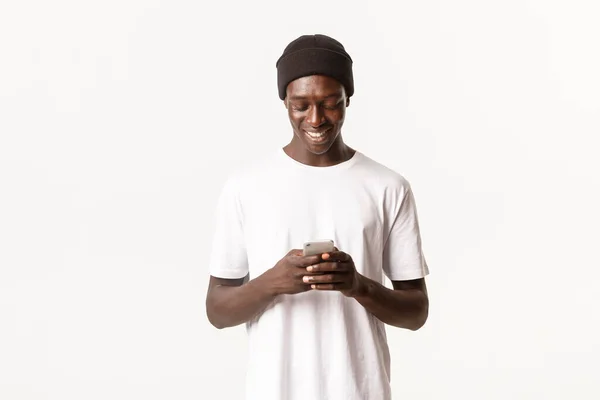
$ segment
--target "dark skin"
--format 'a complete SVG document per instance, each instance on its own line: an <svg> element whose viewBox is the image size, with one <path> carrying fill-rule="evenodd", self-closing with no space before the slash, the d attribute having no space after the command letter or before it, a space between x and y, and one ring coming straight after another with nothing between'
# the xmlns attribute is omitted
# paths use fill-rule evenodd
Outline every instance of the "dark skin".
<svg viewBox="0 0 600 400"><path fill-rule="evenodd" d="M365 309L386 324L412 330L420 329L427 321L429 304L425 279L392 281L393 290L358 273L351 256L336 248L334 252L305 257L300 249L292 249L274 266L261 275L251 280L247 277L240 279L224 279L211 276L206 301L207 316L212 324L219 329L239 325L257 316L280 294L295 294L313 290L338 291L361 304ZM333 78L315 75L297 79L288 85L284 102L294 133L292 140L283 150L298 162L317 167L330 166L349 160L356 152L343 142L341 131L349 101L342 85Z"/></svg>
<svg viewBox="0 0 600 400"><path fill-rule="evenodd" d="M307 165L324 167L334 165L348 160L354 155L355 151L345 144L342 137L341 131L345 118L346 110L351 100L346 96L344 87L333 78L315 75L297 79L289 84L284 102L294 134L290 143L284 147L285 152L292 158ZM324 132L325 140L321 143L315 143L311 141L306 132L316 132L314 131Z"/></svg>

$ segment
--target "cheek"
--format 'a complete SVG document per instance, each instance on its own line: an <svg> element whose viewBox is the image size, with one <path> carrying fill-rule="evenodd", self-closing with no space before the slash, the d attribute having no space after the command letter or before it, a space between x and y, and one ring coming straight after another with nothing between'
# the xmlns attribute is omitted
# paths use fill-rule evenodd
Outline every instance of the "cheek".
<svg viewBox="0 0 600 400"><path fill-rule="evenodd" d="M341 110L331 115L330 121L331 121L336 124L341 124L344 122L345 116L345 110Z"/></svg>
<svg viewBox="0 0 600 400"><path fill-rule="evenodd" d="M291 110L288 114L290 121L293 126L300 126L301 123L303 118L302 116L297 114L292 111Z"/></svg>

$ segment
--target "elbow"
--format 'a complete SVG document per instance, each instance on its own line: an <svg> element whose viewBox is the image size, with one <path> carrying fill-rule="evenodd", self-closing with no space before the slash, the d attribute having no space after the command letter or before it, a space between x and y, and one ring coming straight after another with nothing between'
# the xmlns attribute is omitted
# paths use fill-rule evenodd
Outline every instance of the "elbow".
<svg viewBox="0 0 600 400"><path fill-rule="evenodd" d="M416 331L422 328L425 324L428 318L429 310L429 303L427 298L426 298L419 306L415 316L413 319L413 323L407 328L412 331Z"/></svg>
<svg viewBox="0 0 600 400"><path fill-rule="evenodd" d="M427 312L425 312L421 317L421 315L416 318L415 319L413 323L409 328L412 331L416 331L420 329L424 326L426 322L428 317Z"/></svg>
<svg viewBox="0 0 600 400"><path fill-rule="evenodd" d="M222 322L217 319L213 317L211 317L211 315L207 313L207 315L208 319L212 326L220 330L226 327Z"/></svg>
<svg viewBox="0 0 600 400"><path fill-rule="evenodd" d="M220 330L226 328L227 326L225 323L215 316L211 313L207 311L207 317L212 326Z"/></svg>
<svg viewBox="0 0 600 400"><path fill-rule="evenodd" d="M212 322L211 323L215 328L220 330L225 328L227 327L223 324L220 324Z"/></svg>
<svg viewBox="0 0 600 400"><path fill-rule="evenodd" d="M207 301L206 304L206 316L209 321L211 325L220 330L227 327L226 325L219 316L219 313L214 310L214 306L211 302Z"/></svg>

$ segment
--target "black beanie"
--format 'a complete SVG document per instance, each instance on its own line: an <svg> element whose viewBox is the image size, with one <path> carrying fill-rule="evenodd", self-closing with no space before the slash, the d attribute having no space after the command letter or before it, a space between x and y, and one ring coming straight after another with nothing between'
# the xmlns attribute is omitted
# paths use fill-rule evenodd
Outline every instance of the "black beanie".
<svg viewBox="0 0 600 400"><path fill-rule="evenodd" d="M280 99L285 99L287 85L294 80L308 75L325 75L336 79L344 86L347 97L353 96L354 86L352 68L352 60L341 43L334 39L325 35L316 34L314 35L303 35L288 44L283 53L276 63L278 91Z"/></svg>

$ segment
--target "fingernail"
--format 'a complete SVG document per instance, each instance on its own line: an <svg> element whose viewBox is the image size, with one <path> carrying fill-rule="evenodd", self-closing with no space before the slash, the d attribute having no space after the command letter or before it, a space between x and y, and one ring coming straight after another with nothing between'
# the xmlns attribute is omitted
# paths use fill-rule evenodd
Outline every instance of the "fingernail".
<svg viewBox="0 0 600 400"><path fill-rule="evenodd" d="M312 284L311 287L312 289L316 289L316 285L314 284Z"/></svg>
<svg viewBox="0 0 600 400"><path fill-rule="evenodd" d="M313 270L313 266L308 266L307 269L308 272L312 272Z"/></svg>
<svg viewBox="0 0 600 400"><path fill-rule="evenodd" d="M310 282L311 278L307 276L304 276L303 279L304 282L306 283Z"/></svg>

